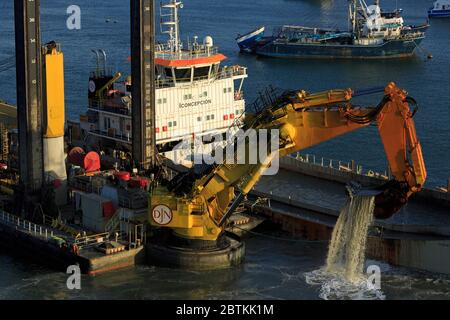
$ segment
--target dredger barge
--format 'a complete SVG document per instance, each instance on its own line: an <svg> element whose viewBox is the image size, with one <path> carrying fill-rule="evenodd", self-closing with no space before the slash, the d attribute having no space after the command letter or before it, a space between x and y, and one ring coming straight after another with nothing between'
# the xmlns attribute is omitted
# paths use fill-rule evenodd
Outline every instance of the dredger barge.
<svg viewBox="0 0 450 320"><path fill-rule="evenodd" d="M401 210L410 198L421 191L426 179L426 171L419 142L414 128L415 101L393 83L380 90L354 91L347 89L310 94L302 90L278 92L268 91L254 103L255 114L245 114L240 129L257 133L265 144L253 143L238 133L215 154L226 153L224 158L214 164L182 168L161 158L156 148L155 127L155 73L143 70L155 70L153 31L147 8L153 8L152 1L140 0L132 4L132 75L130 116L132 125L130 170L120 164L113 169L103 170L95 155L76 153L80 165L75 171L72 163L66 169L64 135L64 97L63 52L57 43L40 44L38 23L30 24L30 20L39 22L37 2L24 6L16 5L17 30L17 77L18 103L16 115L8 105L3 118L17 117L19 134L1 135L12 138L12 144L3 142L2 147L10 146L11 159L17 159L18 171L6 170L2 171L3 208L0 214L0 235L2 243L17 253L39 258L54 267L64 268L77 263L83 272L94 275L146 262L152 264L201 270L235 266L244 260L245 244L235 230L247 230L259 223L260 219L242 212L256 194L251 192L265 172L290 155L309 147L372 124L378 127L390 167L389 178L361 189L376 196L375 218L386 219ZM375 106L356 107L352 104L355 96L379 93L382 101ZM252 152L270 145L270 151L259 162L237 161L248 158ZM227 146L241 150L229 158L226 154ZM269 197L283 204L283 198L269 192ZM356 173L352 177L363 182L366 178ZM180 5L176 1L167 5L173 9ZM256 208L259 201L255 199L251 207ZM289 207L297 200L289 198Z"/></svg>

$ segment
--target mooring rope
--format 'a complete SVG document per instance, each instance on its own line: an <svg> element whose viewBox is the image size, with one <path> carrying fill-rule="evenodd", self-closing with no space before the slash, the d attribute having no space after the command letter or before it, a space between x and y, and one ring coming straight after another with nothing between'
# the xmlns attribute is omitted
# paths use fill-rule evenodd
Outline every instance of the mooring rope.
<svg viewBox="0 0 450 320"><path fill-rule="evenodd" d="M419 45L413 40L414 45L415 43L416 48L420 49L426 56L427 54L427 58L430 59L434 56L431 54L432 53L428 51L423 48Z"/></svg>

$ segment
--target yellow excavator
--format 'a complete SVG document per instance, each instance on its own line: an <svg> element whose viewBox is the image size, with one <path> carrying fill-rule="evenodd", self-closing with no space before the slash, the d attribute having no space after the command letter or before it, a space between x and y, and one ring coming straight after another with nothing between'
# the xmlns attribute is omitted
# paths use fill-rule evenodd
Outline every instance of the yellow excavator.
<svg viewBox="0 0 450 320"><path fill-rule="evenodd" d="M398 212L412 194L420 190L426 179L426 170L419 141L417 137L413 117L417 109L416 101L392 82L384 90L384 95L380 103L374 107L358 107L351 103L356 94L351 89L341 90L334 90L313 94L302 91L287 91L269 100L263 111L246 116L242 130L276 130L278 134L277 148L255 163L236 163L236 158L225 157L223 163L208 166L199 176L191 170L176 177L168 183L159 185L150 193L149 210L149 221L155 232L154 240L150 246L150 259L159 264L206 269L210 267L225 267L242 262L244 248L243 244L230 239L225 234L226 221L258 181L275 157L282 157L329 140L371 124L376 124L386 153L393 179L376 191L374 217L381 219L387 218ZM274 143L268 137L266 143L256 145L245 140L244 150L247 160L251 152L260 145L266 146Z"/></svg>

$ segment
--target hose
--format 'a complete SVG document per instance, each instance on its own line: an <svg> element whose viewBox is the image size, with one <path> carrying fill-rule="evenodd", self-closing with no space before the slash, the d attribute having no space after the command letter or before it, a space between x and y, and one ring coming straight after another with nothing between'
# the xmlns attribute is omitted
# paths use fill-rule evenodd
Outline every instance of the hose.
<svg viewBox="0 0 450 320"><path fill-rule="evenodd" d="M419 109L419 107L417 102L413 97L407 96L405 99L405 100L408 104L413 106L414 108L414 109L412 113L411 117L414 117L415 113L416 114Z"/></svg>
<svg viewBox="0 0 450 320"><path fill-rule="evenodd" d="M368 111L366 114L360 115L356 115L349 112L347 113L345 117L349 120L355 123L363 125L368 124L374 121L378 116L384 107L386 103L390 100L389 96L384 96L382 100L377 106L377 107L373 109Z"/></svg>

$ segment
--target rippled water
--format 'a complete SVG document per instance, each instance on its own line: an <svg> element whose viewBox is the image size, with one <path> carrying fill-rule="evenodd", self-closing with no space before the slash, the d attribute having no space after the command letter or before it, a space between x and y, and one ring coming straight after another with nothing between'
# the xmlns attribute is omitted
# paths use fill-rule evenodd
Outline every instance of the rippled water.
<svg viewBox="0 0 450 320"><path fill-rule="evenodd" d="M327 251L327 243L317 243L286 241L280 241L252 236L247 241L247 254L245 263L240 267L227 270L207 272L191 272L180 270L142 266L132 269L122 270L92 278L82 276L81 291L69 291L66 286L67 275L57 272L13 258L0 252L0 299L321 299L326 297L332 299L368 298L372 299L380 297L372 295L366 290L350 292L341 287L334 291L331 286L329 294L320 286L308 280L308 275L311 271L319 269L324 263ZM388 299L450 299L450 278L393 267L377 261L367 261L366 265L378 265L381 270L381 293ZM272 234L272 236L287 237L287 234Z"/></svg>

